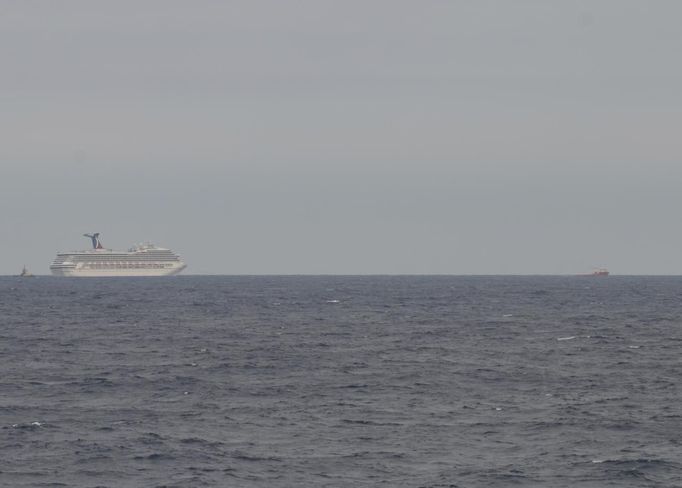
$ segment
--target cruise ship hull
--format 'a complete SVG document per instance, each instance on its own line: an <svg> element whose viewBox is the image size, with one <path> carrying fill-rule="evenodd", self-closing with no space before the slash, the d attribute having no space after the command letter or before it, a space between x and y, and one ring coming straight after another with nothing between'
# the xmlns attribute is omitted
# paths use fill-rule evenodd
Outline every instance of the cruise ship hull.
<svg viewBox="0 0 682 488"><path fill-rule="evenodd" d="M181 272L187 266L183 265L176 268L170 269L91 269L71 267L72 268L63 267L57 268L51 267L52 275L66 277L154 277L175 275Z"/></svg>

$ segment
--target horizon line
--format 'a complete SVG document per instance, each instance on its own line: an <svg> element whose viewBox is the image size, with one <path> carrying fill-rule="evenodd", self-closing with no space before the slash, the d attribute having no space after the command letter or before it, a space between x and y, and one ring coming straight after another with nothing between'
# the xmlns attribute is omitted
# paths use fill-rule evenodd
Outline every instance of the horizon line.
<svg viewBox="0 0 682 488"><path fill-rule="evenodd" d="M411 276L420 277L431 276L454 277L565 277L600 278L637 276L645 277L652 276L671 277L682 276L682 272L678 274L644 273L627 273L617 274L611 273L607 276L597 276L587 273L469 273L190 273L184 273L171 276L152 276L151 278L162 278L195 277L199 276L214 277L220 276L241 277L276 276L287 277L303 277L307 276L314 277L334 276L345 277L359 277L363 276L370 277ZM32 274L32 277L46 277L65 278L62 276L55 276L51 274ZM148 278L150 276L114 276L113 278ZM22 277L16 274L0 274L0 277ZM112 278L108 277L84 277L85 278ZM83 277L68 277L66 278L83 278Z"/></svg>

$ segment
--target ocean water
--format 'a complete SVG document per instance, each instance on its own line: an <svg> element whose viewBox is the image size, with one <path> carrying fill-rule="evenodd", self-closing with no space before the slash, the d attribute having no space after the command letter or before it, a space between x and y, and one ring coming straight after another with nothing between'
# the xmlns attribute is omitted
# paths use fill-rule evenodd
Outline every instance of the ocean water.
<svg viewBox="0 0 682 488"><path fill-rule="evenodd" d="M682 277L209 277L137 278L133 279L0 278L0 487L510 487L682 487Z"/></svg>

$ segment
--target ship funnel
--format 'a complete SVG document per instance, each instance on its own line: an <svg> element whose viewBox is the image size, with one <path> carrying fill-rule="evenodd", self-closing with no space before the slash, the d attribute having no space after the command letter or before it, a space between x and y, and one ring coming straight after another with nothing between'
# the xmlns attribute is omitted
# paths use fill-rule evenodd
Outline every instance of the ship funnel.
<svg viewBox="0 0 682 488"><path fill-rule="evenodd" d="M99 239L99 233L95 233L93 234L83 234L83 236L90 238L92 241L93 249L102 249L103 247L100 242Z"/></svg>

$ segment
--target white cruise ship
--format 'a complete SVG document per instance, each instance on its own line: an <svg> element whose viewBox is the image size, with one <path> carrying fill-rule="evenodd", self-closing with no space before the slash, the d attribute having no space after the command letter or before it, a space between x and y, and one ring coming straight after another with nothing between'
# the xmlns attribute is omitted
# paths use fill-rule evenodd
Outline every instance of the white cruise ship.
<svg viewBox="0 0 682 488"><path fill-rule="evenodd" d="M58 253L50 268L53 275L58 276L83 277L116 277L139 276L163 276L177 274L187 266L181 261L179 256L168 249L157 247L151 244L141 244L133 247L126 251L116 251L104 248L99 239L99 233L83 235L91 239L93 248L89 250Z"/></svg>

